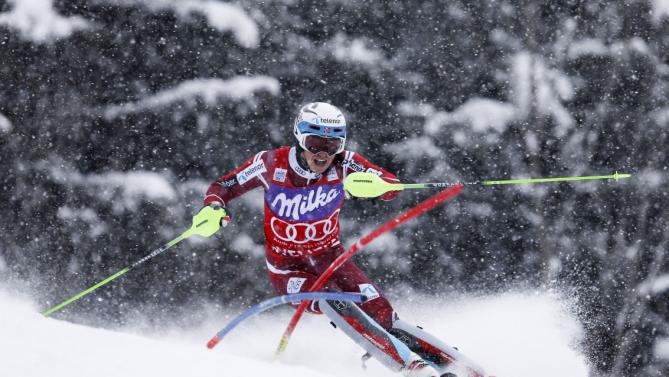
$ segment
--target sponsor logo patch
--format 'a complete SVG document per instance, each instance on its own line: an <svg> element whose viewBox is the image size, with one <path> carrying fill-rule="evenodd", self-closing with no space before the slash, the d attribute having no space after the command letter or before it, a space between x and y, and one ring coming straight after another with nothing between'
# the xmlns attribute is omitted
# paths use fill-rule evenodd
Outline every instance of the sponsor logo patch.
<svg viewBox="0 0 669 377"><path fill-rule="evenodd" d="M364 294L368 299L368 301L370 301L379 297L380 297L380 295L374 286L370 284L359 284L360 293Z"/></svg>
<svg viewBox="0 0 669 377"><path fill-rule="evenodd" d="M265 195L268 205L277 216L285 219L306 221L310 221L323 218L332 214L340 205L343 198L342 184L336 185L323 184L316 187L298 188L288 188L275 185L272 185Z"/></svg>
<svg viewBox="0 0 669 377"><path fill-rule="evenodd" d="M365 168L353 160L352 159L344 161L343 165L357 172L361 172L365 170Z"/></svg>
<svg viewBox="0 0 669 377"><path fill-rule="evenodd" d="M370 335L366 333L363 333L362 335L379 349L383 350L387 349L387 346L383 345L380 343Z"/></svg>
<svg viewBox="0 0 669 377"><path fill-rule="evenodd" d="M334 181L339 179L339 177L335 168L331 168L328 173L327 176L327 181Z"/></svg>
<svg viewBox="0 0 669 377"><path fill-rule="evenodd" d="M369 168L365 171L369 173L376 174L378 176L382 176L383 173L381 171L371 168Z"/></svg>
<svg viewBox="0 0 669 377"><path fill-rule="evenodd" d="M274 181L281 182L285 182L287 171L286 169L278 168L276 168L274 172L273 179Z"/></svg>
<svg viewBox="0 0 669 377"><path fill-rule="evenodd" d="M276 246L272 246L272 251L273 251L279 254L289 256L301 256L305 255L305 252L304 252L300 250L294 250L284 249L280 247ZM306 255L307 254L311 254L310 252L306 252Z"/></svg>
<svg viewBox="0 0 669 377"><path fill-rule="evenodd" d="M335 310L339 312L340 313L347 311L348 307L347 303L339 300L335 300L337 301L332 301L331 304Z"/></svg>
<svg viewBox="0 0 669 377"><path fill-rule="evenodd" d="M337 125L341 123L342 123L340 119L325 118L321 118L320 121L321 124L330 124Z"/></svg>
<svg viewBox="0 0 669 377"><path fill-rule="evenodd" d="M219 185L223 186L224 187L229 188L236 185L237 184L237 180L235 178L231 178L233 179L226 180L219 183Z"/></svg>
<svg viewBox="0 0 669 377"><path fill-rule="evenodd" d="M267 171L263 160L259 160L252 164L245 169L240 172L236 175L237 180L239 183L241 185L247 182L253 178L258 176Z"/></svg>
<svg viewBox="0 0 669 377"><path fill-rule="evenodd" d="M298 293L306 280L306 278L292 277L288 280L287 285L287 293L289 294Z"/></svg>
<svg viewBox="0 0 669 377"><path fill-rule="evenodd" d="M340 210L338 209L329 217L322 220L311 223L294 223L285 221L273 216L270 222L270 227L275 236L282 241L300 245L310 242L317 241L322 241L332 234L339 230L338 223L338 215ZM317 251L320 247L312 251Z"/></svg>

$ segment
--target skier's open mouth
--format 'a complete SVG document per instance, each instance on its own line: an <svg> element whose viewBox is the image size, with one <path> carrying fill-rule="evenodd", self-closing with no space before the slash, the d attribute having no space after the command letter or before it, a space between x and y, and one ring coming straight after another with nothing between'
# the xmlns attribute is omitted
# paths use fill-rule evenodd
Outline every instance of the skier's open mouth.
<svg viewBox="0 0 669 377"><path fill-rule="evenodd" d="M323 151L321 151L314 155L313 154L312 160L315 166L322 168L327 167L331 160L329 154Z"/></svg>
<svg viewBox="0 0 669 377"><path fill-rule="evenodd" d="M327 165L328 160L326 159L314 158L313 160L316 165L322 167Z"/></svg>

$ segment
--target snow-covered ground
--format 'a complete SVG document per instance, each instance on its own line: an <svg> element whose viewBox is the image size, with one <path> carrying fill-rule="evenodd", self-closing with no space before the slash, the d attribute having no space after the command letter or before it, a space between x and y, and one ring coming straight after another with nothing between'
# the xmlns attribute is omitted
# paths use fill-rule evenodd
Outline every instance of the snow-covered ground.
<svg viewBox="0 0 669 377"><path fill-rule="evenodd" d="M286 309L265 313L241 325L226 338L212 351L204 347L207 340L225 325L230 316L216 315L193 329L175 329L166 324L166 330L159 334L129 329L113 331L77 325L53 318L44 318L38 312L38 306L15 291L0 286L0 375L9 377L108 376L259 376L286 377L343 376L390 377L396 375L372 360L365 371L360 366L361 350L320 316L307 316L296 330L286 353L280 360L273 360L273 352L292 312ZM550 294L521 292L487 297L466 297L444 301L428 298L395 302L402 317L418 324L459 349L486 368L488 373L501 377L565 377L586 377L588 370L584 358L574 347L580 336L580 327L561 302Z"/></svg>

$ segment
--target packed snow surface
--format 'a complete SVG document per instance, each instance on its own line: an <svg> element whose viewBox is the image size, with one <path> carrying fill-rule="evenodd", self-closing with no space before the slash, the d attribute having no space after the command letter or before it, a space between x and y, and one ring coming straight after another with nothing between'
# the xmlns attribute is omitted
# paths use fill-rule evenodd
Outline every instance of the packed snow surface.
<svg viewBox="0 0 669 377"><path fill-rule="evenodd" d="M242 324L213 350L206 349L205 343L237 313L213 313L198 328L177 329L166 323L162 332L138 330L139 326L114 331L77 325L60 319L42 317L36 304L14 291L0 287L0 335L1 375L10 377L77 376L178 376L223 375L289 377L340 376L398 376L371 359L365 372L361 367L360 356L364 352L338 331L332 328L323 316L307 316L296 330L286 353L280 360L273 360L273 352L292 312L286 308L262 314ZM485 297L468 297L447 299L423 298L396 300L396 307L404 319L414 322L451 344L485 367L488 373L500 377L565 377L584 377L588 375L587 364L575 347L581 332L579 324L557 298L550 294L522 292Z"/></svg>

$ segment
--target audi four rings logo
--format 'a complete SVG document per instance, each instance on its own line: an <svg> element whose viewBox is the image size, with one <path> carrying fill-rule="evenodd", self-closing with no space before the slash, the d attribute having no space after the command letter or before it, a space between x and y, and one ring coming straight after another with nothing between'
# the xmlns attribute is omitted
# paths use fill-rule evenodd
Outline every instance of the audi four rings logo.
<svg viewBox="0 0 669 377"><path fill-rule="evenodd" d="M313 241L321 241L336 231L338 227L338 215L340 211L338 208L330 217L313 223L289 223L273 216L269 224L276 237L284 241L298 244L302 244Z"/></svg>

